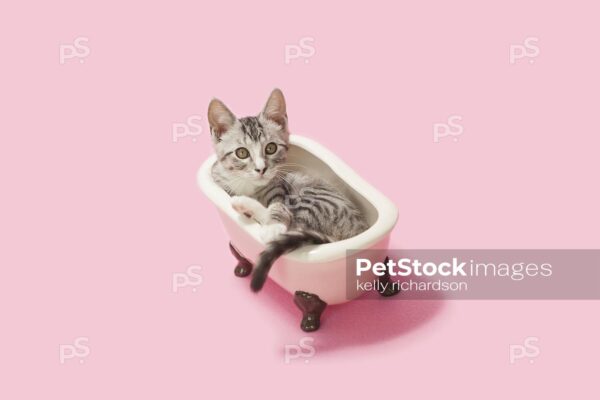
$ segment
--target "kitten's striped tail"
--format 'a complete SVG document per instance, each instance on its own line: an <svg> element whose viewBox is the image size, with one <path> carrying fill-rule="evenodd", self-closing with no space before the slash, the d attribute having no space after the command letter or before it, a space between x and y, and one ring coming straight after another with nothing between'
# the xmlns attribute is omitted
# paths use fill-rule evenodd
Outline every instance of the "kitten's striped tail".
<svg viewBox="0 0 600 400"><path fill-rule="evenodd" d="M254 269L251 281L251 289L255 292L260 291L266 281L269 271L276 260L282 255L297 249L303 245L312 244L322 244L331 242L326 236L314 231L306 230L298 230L296 231L289 231L280 235L274 240L268 243L266 248L259 256L257 264Z"/></svg>

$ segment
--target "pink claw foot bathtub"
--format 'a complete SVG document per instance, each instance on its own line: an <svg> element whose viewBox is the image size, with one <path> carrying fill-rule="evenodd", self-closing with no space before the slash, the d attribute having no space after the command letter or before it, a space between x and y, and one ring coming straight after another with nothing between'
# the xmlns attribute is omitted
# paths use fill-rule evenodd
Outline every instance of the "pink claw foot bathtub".
<svg viewBox="0 0 600 400"><path fill-rule="evenodd" d="M290 135L290 145L287 162L302 165L305 172L317 175L336 185L360 206L370 226L366 231L354 237L341 241L319 245L306 246L283 256L275 262L269 274L270 278L287 291L294 295L294 302L303 313L301 327L305 331L313 331L319 328L321 314L327 305L339 304L356 298L363 293L354 285L347 285L347 251L352 250L352 258L359 257L362 251L369 250L371 258L374 250L381 250L381 257L383 261L388 246L390 234L397 220L398 212L394 204L382 194L359 176L333 153L313 140L297 135ZM203 192L216 206L230 239L230 250L239 262L234 270L235 276L244 277L251 273L253 264L265 247L260 238L260 224L241 215L232 208L230 196L212 180L211 169L217 158L214 154L202 164L197 174L197 182ZM367 273L358 278L352 277L353 281L371 282L375 279L389 281L389 276L377 277ZM383 296L395 295L397 291L392 290L379 293Z"/></svg>

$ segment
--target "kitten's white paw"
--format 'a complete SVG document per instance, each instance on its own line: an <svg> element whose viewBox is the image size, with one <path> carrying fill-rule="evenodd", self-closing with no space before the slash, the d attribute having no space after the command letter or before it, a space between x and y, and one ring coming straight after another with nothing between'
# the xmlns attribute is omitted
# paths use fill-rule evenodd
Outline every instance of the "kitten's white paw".
<svg viewBox="0 0 600 400"><path fill-rule="evenodd" d="M253 217L255 213L255 203L254 205L255 200L246 196L233 196L231 199L231 203L234 210L243 215L249 218Z"/></svg>
<svg viewBox="0 0 600 400"><path fill-rule="evenodd" d="M260 237L263 242L267 243L272 241L280 235L286 232L288 228L284 224L278 223L271 224L265 225L261 228Z"/></svg>

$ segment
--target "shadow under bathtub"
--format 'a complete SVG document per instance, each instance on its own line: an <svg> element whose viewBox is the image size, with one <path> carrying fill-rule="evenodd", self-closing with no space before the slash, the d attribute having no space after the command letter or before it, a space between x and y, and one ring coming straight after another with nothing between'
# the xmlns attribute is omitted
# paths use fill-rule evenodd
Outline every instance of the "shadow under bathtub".
<svg viewBox="0 0 600 400"><path fill-rule="evenodd" d="M443 299L435 300L402 300L402 293L390 298L383 298L376 292L367 293L360 298L343 304L328 306L321 317L321 327L318 331L309 333L303 332L300 328L301 312L293 303L293 296L269 279L256 300L278 313L286 344L296 344L301 337L311 337L315 339L313 345L318 352L325 352L380 343L396 339L418 329L434 318L442 309L444 305ZM247 281L241 284L247 286Z"/></svg>

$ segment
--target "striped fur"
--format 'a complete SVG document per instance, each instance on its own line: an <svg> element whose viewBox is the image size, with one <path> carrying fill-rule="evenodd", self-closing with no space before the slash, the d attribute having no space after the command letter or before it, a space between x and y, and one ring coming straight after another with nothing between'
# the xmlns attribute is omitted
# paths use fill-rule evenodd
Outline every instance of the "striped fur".
<svg viewBox="0 0 600 400"><path fill-rule="evenodd" d="M282 255L307 244L321 244L350 238L366 230L369 226L359 208L339 189L318 177L310 175L298 170L296 165L286 163L289 140L285 102L280 91L275 89L262 112L255 117L236 118L219 100L213 100L208 108L214 147L218 158L212 169L213 179L232 196L246 196L258 201L260 210L256 210L255 216L265 229L274 224L279 224L288 230L271 239L260 256L254 271L251 286L255 292L261 289L275 260ZM239 158L236 150L242 147L248 151L249 157ZM266 147L271 143L276 144L277 150L272 154L267 154Z"/></svg>
<svg viewBox="0 0 600 400"><path fill-rule="evenodd" d="M321 244L329 242L326 238L318 232L305 230L306 231L289 231L281 235L271 242L267 244L267 248L260 254L258 262L255 266L251 281L251 289L256 292L262 288L267 278L269 270L277 258L286 253L294 250L306 244Z"/></svg>

